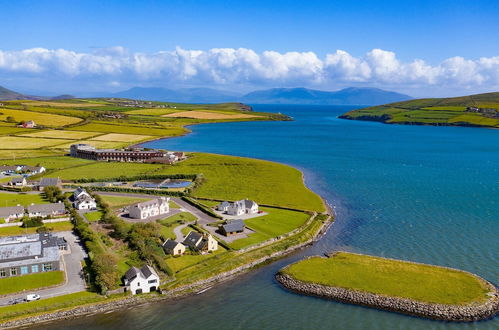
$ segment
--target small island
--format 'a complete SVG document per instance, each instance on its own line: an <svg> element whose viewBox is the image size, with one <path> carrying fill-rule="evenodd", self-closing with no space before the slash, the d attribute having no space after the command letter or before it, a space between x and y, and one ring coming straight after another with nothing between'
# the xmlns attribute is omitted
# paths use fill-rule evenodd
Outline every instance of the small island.
<svg viewBox="0 0 499 330"><path fill-rule="evenodd" d="M459 322L483 320L494 316L499 311L499 293L494 285L476 275L456 269L345 252L338 252L325 257L311 257L285 267L276 274L277 281L286 288L298 293L326 298L344 302L433 319Z"/></svg>
<svg viewBox="0 0 499 330"><path fill-rule="evenodd" d="M417 99L364 108L350 111L338 117L340 118L352 120L375 121L390 124L419 125L448 126L459 126L478 127L499 128L499 92L494 93L489 93L449 98L439 98Z"/></svg>

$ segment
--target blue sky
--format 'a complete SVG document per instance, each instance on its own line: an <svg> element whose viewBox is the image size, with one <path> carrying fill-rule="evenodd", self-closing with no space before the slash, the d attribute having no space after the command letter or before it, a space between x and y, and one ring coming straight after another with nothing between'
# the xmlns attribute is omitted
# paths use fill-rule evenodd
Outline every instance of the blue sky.
<svg viewBox="0 0 499 330"><path fill-rule="evenodd" d="M321 89L335 89L351 85L380 87L406 92L417 96L488 91L499 86L499 1L247 1L243 2L227 1L6 1L0 0L2 19L0 40L0 85L30 90L72 92L100 90L118 90L137 85L171 87L208 86L231 90L249 90L258 88L303 86ZM252 52L226 52L213 54L213 49L248 50ZM142 54L140 65L147 67L138 69L135 54ZM463 76L475 75L473 79L469 77L463 83ZM39 49L26 55L26 50ZM58 49L69 53L54 53ZM373 54L373 49L385 52ZM229 56L231 64L225 64ZM283 56L290 53L298 56Z"/></svg>

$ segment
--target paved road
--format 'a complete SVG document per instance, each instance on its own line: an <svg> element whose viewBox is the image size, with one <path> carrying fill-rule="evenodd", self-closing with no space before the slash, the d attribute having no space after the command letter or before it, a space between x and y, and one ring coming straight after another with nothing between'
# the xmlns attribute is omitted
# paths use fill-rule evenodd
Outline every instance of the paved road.
<svg viewBox="0 0 499 330"><path fill-rule="evenodd" d="M174 228L173 231L176 237L175 240L178 242L183 242L183 241L185 237L182 232L182 229L188 226L189 224L190 223L185 223L187 224L180 225Z"/></svg>
<svg viewBox="0 0 499 330"><path fill-rule="evenodd" d="M0 297L0 306L6 304L11 300L15 298L23 298L28 294L40 294L41 299L68 294L86 290L86 284L83 277L81 262L87 256L81 244L77 242L78 238L76 235L71 232L58 232L56 236L64 236L68 243L71 253L65 254L63 256L64 263L66 271L67 281L63 285L47 289L35 290L31 290L6 296Z"/></svg>

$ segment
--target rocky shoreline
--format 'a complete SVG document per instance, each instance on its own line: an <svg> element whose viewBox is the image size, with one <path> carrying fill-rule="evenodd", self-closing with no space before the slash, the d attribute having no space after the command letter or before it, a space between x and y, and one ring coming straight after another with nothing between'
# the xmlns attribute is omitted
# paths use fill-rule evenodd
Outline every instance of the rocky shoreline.
<svg viewBox="0 0 499 330"><path fill-rule="evenodd" d="M280 272L275 275L276 279L282 286L291 291L301 294L329 299L345 303L360 305L404 314L437 320L460 322L469 322L483 320L494 317L499 311L499 293L496 287L484 280L491 288L490 298L486 302L467 305L446 305L442 304L426 303L410 299L387 296L360 291L305 282L297 280L286 274Z"/></svg>

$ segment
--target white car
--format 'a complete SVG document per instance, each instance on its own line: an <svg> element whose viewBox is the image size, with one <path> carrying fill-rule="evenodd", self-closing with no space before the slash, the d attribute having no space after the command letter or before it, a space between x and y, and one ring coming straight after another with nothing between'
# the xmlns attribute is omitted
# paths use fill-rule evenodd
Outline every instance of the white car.
<svg viewBox="0 0 499 330"><path fill-rule="evenodd" d="M27 302L39 300L41 298L40 295L36 294L31 294L27 295L25 299Z"/></svg>

